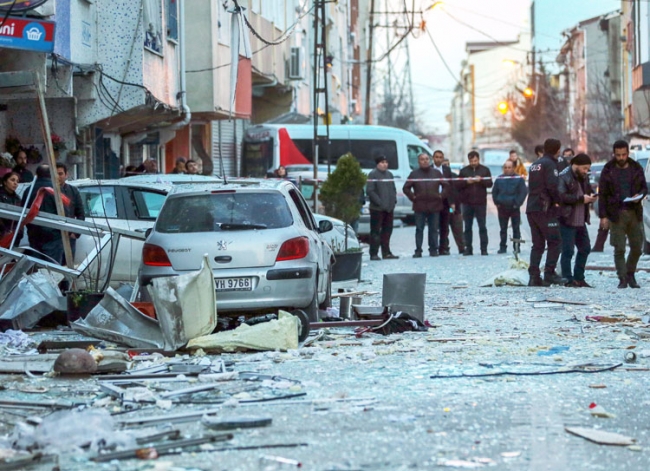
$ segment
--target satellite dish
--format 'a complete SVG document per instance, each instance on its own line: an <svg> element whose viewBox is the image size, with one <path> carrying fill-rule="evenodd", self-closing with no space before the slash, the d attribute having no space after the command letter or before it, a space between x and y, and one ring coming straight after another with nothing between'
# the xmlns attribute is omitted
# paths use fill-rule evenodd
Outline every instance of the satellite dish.
<svg viewBox="0 0 650 471"><path fill-rule="evenodd" d="M49 0L0 0L0 11L4 12L8 12L10 9L12 13L24 12L38 7L47 2Z"/></svg>

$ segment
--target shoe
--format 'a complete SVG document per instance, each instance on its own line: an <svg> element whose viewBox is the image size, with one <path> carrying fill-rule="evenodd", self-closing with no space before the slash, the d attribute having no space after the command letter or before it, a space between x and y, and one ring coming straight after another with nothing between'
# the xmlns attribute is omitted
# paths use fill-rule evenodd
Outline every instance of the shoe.
<svg viewBox="0 0 650 471"><path fill-rule="evenodd" d="M482 250L481 253L482 256L486 256L488 255L488 251L486 250Z"/></svg>
<svg viewBox="0 0 650 471"><path fill-rule="evenodd" d="M391 253L388 254L383 256L383 258L384 260L389 259L399 259L399 256L397 256Z"/></svg>
<svg viewBox="0 0 650 471"><path fill-rule="evenodd" d="M563 278L553 271L554 272L546 272L544 275L544 281L548 283L550 284L548 285L564 285L569 281L565 278Z"/></svg>
<svg viewBox="0 0 650 471"><path fill-rule="evenodd" d="M579 287L586 288L593 288L592 286L588 284L585 280L573 280L580 285L579 286Z"/></svg>
<svg viewBox="0 0 650 471"><path fill-rule="evenodd" d="M497 253L500 254L505 254L507 253L507 249L505 248L500 248Z"/></svg>
<svg viewBox="0 0 650 471"><path fill-rule="evenodd" d="M620 289L624 289L628 287L628 282L626 278L619 278L619 283L617 288Z"/></svg>
<svg viewBox="0 0 650 471"><path fill-rule="evenodd" d="M550 286L550 284L544 280L543 280L541 276L537 275L535 276L531 275L529 281L528 286L531 287L546 287Z"/></svg>
<svg viewBox="0 0 650 471"><path fill-rule="evenodd" d="M377 255L371 255L370 258L371 261L378 261L382 259Z"/></svg>
<svg viewBox="0 0 650 471"><path fill-rule="evenodd" d="M421 251L417 251L413 254L413 258L420 258L422 257L422 253Z"/></svg>
<svg viewBox="0 0 650 471"><path fill-rule="evenodd" d="M473 251L471 250L467 250L466 248L466 250L462 252L463 256L471 256L473 255Z"/></svg>
<svg viewBox="0 0 650 471"><path fill-rule="evenodd" d="M439 253L439 255L444 256L448 256L450 255L450 251L448 250L440 250Z"/></svg>
<svg viewBox="0 0 650 471"><path fill-rule="evenodd" d="M628 286L631 288L640 288L640 286L637 282L635 278L635 276L632 272L632 274L628 274L627 281Z"/></svg>
<svg viewBox="0 0 650 471"><path fill-rule="evenodd" d="M575 280L570 280L572 281L568 281L564 286L566 287L573 288L578 288L582 287L579 281Z"/></svg>
<svg viewBox="0 0 650 471"><path fill-rule="evenodd" d="M459 248L459 253L460 255L464 255L465 251L465 249L463 248Z"/></svg>
<svg viewBox="0 0 650 471"><path fill-rule="evenodd" d="M434 257L438 257L439 255L440 254L436 251L430 251L429 254L429 256Z"/></svg>

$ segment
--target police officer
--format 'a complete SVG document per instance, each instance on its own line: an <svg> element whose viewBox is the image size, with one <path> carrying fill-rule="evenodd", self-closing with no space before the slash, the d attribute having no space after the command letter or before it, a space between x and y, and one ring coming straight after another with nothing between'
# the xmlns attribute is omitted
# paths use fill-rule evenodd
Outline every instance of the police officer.
<svg viewBox="0 0 650 471"><path fill-rule="evenodd" d="M565 284L566 280L560 277L555 271L561 250L561 240L558 217L560 199L558 188L558 158L560 154L561 144L558 139L547 139L544 144L544 155L529 167L529 193L526 211L529 224L531 229L532 245L529 270L530 279L529 286L548 286L552 284ZM543 280L540 271L540 264L546 245L548 248Z"/></svg>

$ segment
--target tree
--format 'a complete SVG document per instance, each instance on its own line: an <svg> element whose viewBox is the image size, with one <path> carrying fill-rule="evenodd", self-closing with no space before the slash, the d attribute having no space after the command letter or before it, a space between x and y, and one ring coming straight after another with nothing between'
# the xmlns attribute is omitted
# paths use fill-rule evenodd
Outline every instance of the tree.
<svg viewBox="0 0 650 471"><path fill-rule="evenodd" d="M512 127L512 138L519 143L526 155L534 156L534 146L541 144L548 138L555 138L568 145L571 141L567 126L568 120L567 105L563 95L559 89L551 85L550 79L542 65L537 81L536 96L516 104L517 110L516 115L523 116L521 120L514 120Z"/></svg>
<svg viewBox="0 0 650 471"><path fill-rule="evenodd" d="M341 220L346 223L345 244L345 250L348 251L347 242L347 226L359 217L362 205L362 196L367 177L362 171L359 163L352 154L348 153L341 157L338 161L335 169L323 184L320 191L320 199L327 215Z"/></svg>

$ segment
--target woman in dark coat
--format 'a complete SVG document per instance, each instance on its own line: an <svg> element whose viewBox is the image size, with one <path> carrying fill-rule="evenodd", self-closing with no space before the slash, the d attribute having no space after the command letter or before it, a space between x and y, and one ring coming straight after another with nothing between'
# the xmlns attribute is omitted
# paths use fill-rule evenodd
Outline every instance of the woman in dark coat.
<svg viewBox="0 0 650 471"><path fill-rule="evenodd" d="M20 175L14 172L10 172L2 177L2 184L0 188L0 203L13 205L17 206L21 206L21 199L16 192L20 179ZM15 221L4 219L0 219L0 238L13 229L17 221Z"/></svg>

